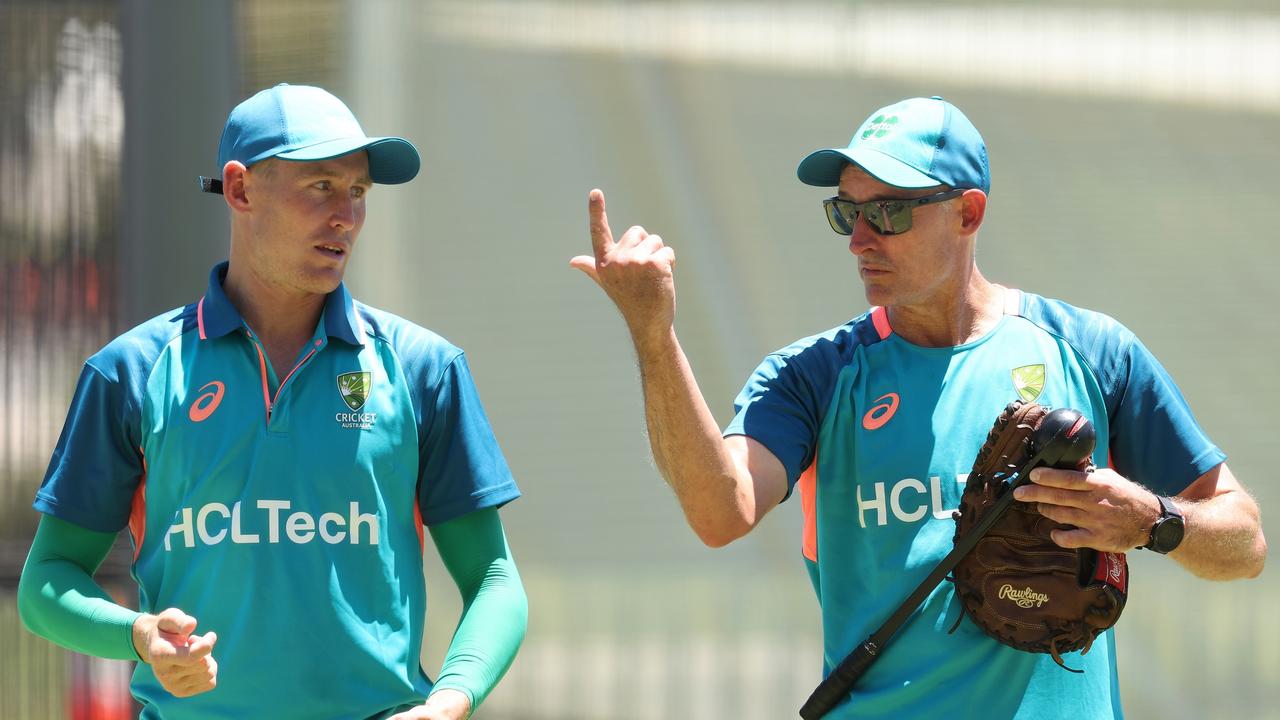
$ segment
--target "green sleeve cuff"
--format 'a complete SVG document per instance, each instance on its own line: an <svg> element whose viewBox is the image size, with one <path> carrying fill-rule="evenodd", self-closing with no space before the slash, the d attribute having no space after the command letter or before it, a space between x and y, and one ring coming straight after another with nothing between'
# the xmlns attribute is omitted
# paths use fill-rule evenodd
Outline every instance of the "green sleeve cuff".
<svg viewBox="0 0 1280 720"><path fill-rule="evenodd" d="M431 534L443 561L458 587L463 601L463 613L433 690L452 689L463 693L470 699L473 712L482 703L511 665L526 632L528 615L527 598L505 537L497 510L489 508L431 527Z"/></svg>
<svg viewBox="0 0 1280 720"><path fill-rule="evenodd" d="M94 581L92 576L105 558L115 540L115 534L91 531L47 515L42 518L21 576L18 592L19 611L24 624L34 633L71 650L102 658L138 660L132 637L133 624L141 613L115 603L106 591Z"/></svg>
<svg viewBox="0 0 1280 720"><path fill-rule="evenodd" d="M460 692L466 696L471 709L468 717L475 712L476 702L475 696L471 689L460 683L458 684L442 685L439 679L433 686L429 697L442 690L452 690Z"/></svg>

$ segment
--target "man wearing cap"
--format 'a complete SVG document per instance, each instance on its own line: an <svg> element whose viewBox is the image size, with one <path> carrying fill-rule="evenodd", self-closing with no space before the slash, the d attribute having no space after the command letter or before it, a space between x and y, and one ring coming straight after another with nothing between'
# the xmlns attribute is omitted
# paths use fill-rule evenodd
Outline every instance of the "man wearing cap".
<svg viewBox="0 0 1280 720"><path fill-rule="evenodd" d="M373 184L407 183L421 164L414 145L398 137L367 137L344 103L320 88L280 85L254 95L231 111L219 146L220 179L202 179L202 188L222 195L231 213L230 261L214 267L203 297L124 333L85 363L66 424L34 504L42 518L18 591L21 614L30 629L68 648L101 657L140 660L131 685L145 718L464 718L479 704L509 666L526 629L527 603L496 509L520 495L491 430L462 352L428 330L353 300L341 280L365 217L365 197ZM426 599L422 568L425 526L462 594L465 611L434 684L420 666ZM142 613L119 606L91 579L119 530L130 530Z"/></svg>
<svg viewBox="0 0 1280 720"><path fill-rule="evenodd" d="M986 149L979 133L958 109L939 98L914 98L880 109L861 124L847 148L819 150L802 160L798 173L805 184L838 189L824 204L831 227L848 239L871 309L841 326L803 339L766 357L738 395L734 420L720 433L674 333L673 250L638 226L613 241L599 189L588 197L593 253L570 261L603 287L628 324L639 358L651 444L658 467L675 491L693 531L709 546L722 546L749 532L798 485L803 513L802 553L822 610L825 675L885 621L952 547L953 521L965 477L996 415L1013 400L1080 409L1097 427L1096 472L1037 469L1016 497L1037 504L1045 516L1079 528L1055 533L1059 545L1122 553L1142 546L1165 554L1201 578L1256 577L1267 552L1256 504L1224 464L1225 455L1204 435L1170 377L1130 331L1105 315L991 283L980 274L973 257L991 186ZM1050 656L1020 652L998 643L966 620L950 635L962 611L947 582L934 590L829 718L911 717L1018 718L1108 718L1121 716L1113 631L1086 653L1062 658L1080 674L1061 670Z"/></svg>

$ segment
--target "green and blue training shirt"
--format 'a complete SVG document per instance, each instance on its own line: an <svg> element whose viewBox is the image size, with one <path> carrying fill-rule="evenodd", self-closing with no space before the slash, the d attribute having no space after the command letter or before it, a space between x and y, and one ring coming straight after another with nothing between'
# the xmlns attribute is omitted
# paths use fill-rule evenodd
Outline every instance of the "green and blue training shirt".
<svg viewBox="0 0 1280 720"><path fill-rule="evenodd" d="M508 502L520 495L487 420L462 351L422 327L354 301L342 285L327 297L315 334L285 378L277 377L260 342L222 291L226 263L213 270L207 292L198 302L155 318L122 335L86 362L69 416L34 504L37 510L87 529L108 532L130 529L142 611L155 612L176 606L199 620L198 632L217 631L218 688L177 701L160 687L149 666L139 664L132 683L146 718L272 717L367 718L387 708L422 702L433 686L419 664L427 599L422 568L424 527Z"/></svg>
<svg viewBox="0 0 1280 720"><path fill-rule="evenodd" d="M994 329L972 342L957 347L929 348L911 344L893 332L885 309L878 308L826 333L804 339L765 358L736 400L737 413L724 435L749 435L767 447L785 466L791 488L799 484L804 518L802 553L822 610L825 675L881 624L953 547L953 518L967 473L993 422L1007 403L1018 399L1080 410L1095 424L1098 440L1094 461L1162 494L1173 496L1226 458L1204 435L1168 374L1132 333L1108 316L1009 289L1005 313ZM963 610L949 583L941 583L903 627L831 720L861 718L1071 718L1075 720L1122 717L1112 630L1086 653L1065 655L1066 664L1086 672L1066 673L1047 655L1024 653L999 644L967 620L949 634Z"/></svg>

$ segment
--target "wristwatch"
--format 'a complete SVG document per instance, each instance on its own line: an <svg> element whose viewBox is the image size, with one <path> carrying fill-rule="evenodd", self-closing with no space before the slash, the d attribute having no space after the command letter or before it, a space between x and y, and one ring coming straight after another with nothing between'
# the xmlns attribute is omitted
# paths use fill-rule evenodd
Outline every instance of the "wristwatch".
<svg viewBox="0 0 1280 720"><path fill-rule="evenodd" d="M1171 499L1164 496L1157 495L1161 508L1161 515L1151 529L1149 541L1142 547L1161 554L1166 554L1177 548L1183 539L1185 529L1183 516Z"/></svg>

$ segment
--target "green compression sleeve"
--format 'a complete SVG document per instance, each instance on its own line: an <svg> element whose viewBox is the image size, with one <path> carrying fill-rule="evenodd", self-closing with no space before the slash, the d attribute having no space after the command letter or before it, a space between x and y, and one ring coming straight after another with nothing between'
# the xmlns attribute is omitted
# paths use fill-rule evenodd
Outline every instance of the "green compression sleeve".
<svg viewBox="0 0 1280 720"><path fill-rule="evenodd" d="M42 517L20 579L17 598L21 619L32 632L60 645L84 654L113 659L138 660L132 638L132 627L140 613L116 604L107 593L92 577L112 547L116 535L88 530L47 515Z"/></svg>
<svg viewBox="0 0 1280 720"><path fill-rule="evenodd" d="M497 510L490 507L429 528L443 562L457 585L463 599L463 612L434 689L455 689L469 696L473 712L490 692L510 666L525 635L528 612L526 595L509 549Z"/></svg>

